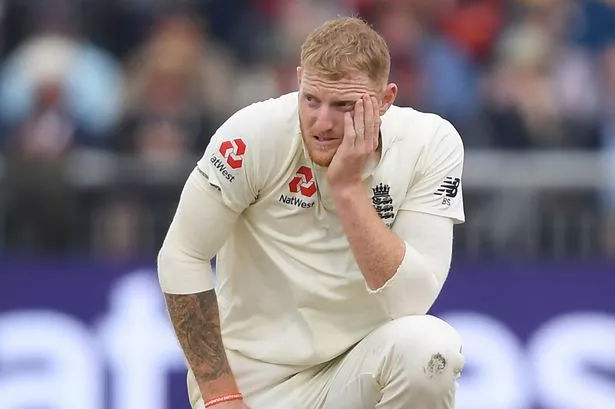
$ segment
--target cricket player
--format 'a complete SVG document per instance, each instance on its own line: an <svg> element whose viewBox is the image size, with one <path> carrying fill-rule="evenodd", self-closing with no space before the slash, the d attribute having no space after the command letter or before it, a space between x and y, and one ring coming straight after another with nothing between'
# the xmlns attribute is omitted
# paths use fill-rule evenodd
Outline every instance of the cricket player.
<svg viewBox="0 0 615 409"><path fill-rule="evenodd" d="M217 131L188 180L158 258L159 279L173 326L189 365L188 380L189 396L193 409L453 409L456 379L463 368L460 337L447 323L427 313L441 291L450 267L454 224L464 222L461 180L464 154L461 138L452 125L441 117L393 105L398 88L388 80L391 59L384 39L367 24L358 18L337 18L315 29L302 44L300 66L297 70L298 92L253 104L235 113ZM217 254L217 280L213 281L210 260Z"/></svg>

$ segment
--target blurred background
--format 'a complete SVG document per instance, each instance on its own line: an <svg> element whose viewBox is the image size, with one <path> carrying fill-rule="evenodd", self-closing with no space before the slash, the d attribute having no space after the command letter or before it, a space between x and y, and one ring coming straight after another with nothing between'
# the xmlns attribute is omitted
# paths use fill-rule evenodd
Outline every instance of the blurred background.
<svg viewBox="0 0 615 409"><path fill-rule="evenodd" d="M0 0L0 409L188 409L182 358L169 326L155 275L155 257L174 211L183 182L218 126L234 111L250 103L294 90L300 44L309 31L332 16L357 14L368 20L388 41L393 58L392 79L401 87L397 104L435 112L452 121L464 138L466 149L464 188L467 222L456 230L455 259L449 280L433 311L450 321L462 333L467 364L458 393L458 409L615 409L615 0Z"/></svg>

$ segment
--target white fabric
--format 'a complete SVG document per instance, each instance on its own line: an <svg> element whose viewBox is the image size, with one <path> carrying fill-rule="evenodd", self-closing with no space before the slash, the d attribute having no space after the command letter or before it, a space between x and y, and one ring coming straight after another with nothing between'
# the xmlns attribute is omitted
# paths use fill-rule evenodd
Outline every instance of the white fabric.
<svg viewBox="0 0 615 409"><path fill-rule="evenodd" d="M405 211L401 210L398 214L392 229L397 235L405 240L405 251L404 258L396 273L387 283L377 290L371 290L366 286L367 290L376 296L391 319L409 315L424 314L432 306L441 290L448 275L452 252L453 224L450 219L424 213Z"/></svg>
<svg viewBox="0 0 615 409"><path fill-rule="evenodd" d="M370 293L355 261L337 215L330 189L326 182L326 170L312 164L301 140L297 111L297 93L248 106L231 117L214 135L187 186L198 176L207 196L187 187L160 256L159 273L164 290L181 293L206 289L212 285L208 277L208 261L218 247L216 288L224 343L230 355L283 368L286 377L327 362L344 353L368 334L391 320L391 316L428 312L441 284L423 285L434 273L438 280L446 275L435 260L450 261L450 231L437 227L442 218L450 225L464 221L462 193L460 180L463 166L463 143L455 130L445 119L408 108L392 107L382 117L382 155L372 172L367 172L364 181L366 191L385 222L409 244L408 257L399 273L380 294ZM410 222L407 227L397 226L398 220L406 219L405 213L418 213L428 216L424 221L430 228ZM399 293L418 303L393 305L390 300ZM441 254L430 246L442 239ZM198 395L197 385L192 385L191 396ZM401 288L421 282L420 288ZM421 254L411 258L412 248ZM430 243L428 249L420 247L421 243ZM412 291L428 291L417 295Z"/></svg>
<svg viewBox="0 0 615 409"><path fill-rule="evenodd" d="M176 213L167 234L158 256L158 275L161 288L164 292L172 294L192 294L205 291L214 288L210 261L228 237L237 217L236 213L226 208L220 201L214 187L210 186L205 178L198 170L194 170L189 177L184 187Z"/></svg>
<svg viewBox="0 0 615 409"><path fill-rule="evenodd" d="M230 355L231 366L242 381L240 385L245 395L246 403L254 409L454 409L456 381L465 363L460 352L461 342L457 333L446 322L431 316L410 316L391 321L371 333L349 352L329 363L312 368L289 378L283 379L283 367L251 361L237 355ZM203 401L196 396L192 403L194 409L203 409ZM195 381L190 378L189 385Z"/></svg>

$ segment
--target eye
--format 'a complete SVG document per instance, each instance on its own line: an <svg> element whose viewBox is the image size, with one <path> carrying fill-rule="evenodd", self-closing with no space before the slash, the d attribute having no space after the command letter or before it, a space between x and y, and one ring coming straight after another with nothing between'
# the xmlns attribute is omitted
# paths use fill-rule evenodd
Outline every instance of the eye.
<svg viewBox="0 0 615 409"><path fill-rule="evenodd" d="M318 99L312 95L308 94L305 94L303 98L308 105L313 107L317 106L318 102Z"/></svg>
<svg viewBox="0 0 615 409"><path fill-rule="evenodd" d="M335 106L340 109L346 111L354 109L355 102L353 101L341 101L343 102L338 102Z"/></svg>

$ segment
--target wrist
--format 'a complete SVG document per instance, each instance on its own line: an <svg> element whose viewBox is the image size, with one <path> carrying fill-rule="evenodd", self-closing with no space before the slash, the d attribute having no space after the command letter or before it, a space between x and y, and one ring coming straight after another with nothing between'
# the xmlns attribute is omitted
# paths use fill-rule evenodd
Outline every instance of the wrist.
<svg viewBox="0 0 615 409"><path fill-rule="evenodd" d="M203 382L198 382L199 388L204 401L206 402L214 398L225 395L230 395L240 393L239 389L235 380L233 376L226 375L214 380Z"/></svg>
<svg viewBox="0 0 615 409"><path fill-rule="evenodd" d="M206 409L210 408L223 403L228 402L234 401L243 400L243 395L238 392L234 393L225 394L213 397L207 400L205 400L204 405Z"/></svg>
<svg viewBox="0 0 615 409"><path fill-rule="evenodd" d="M355 200L360 195L365 195L365 190L363 185L360 181L355 183L350 184L335 186L331 186L332 193L334 198L338 205Z"/></svg>

